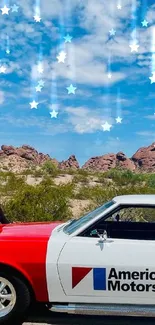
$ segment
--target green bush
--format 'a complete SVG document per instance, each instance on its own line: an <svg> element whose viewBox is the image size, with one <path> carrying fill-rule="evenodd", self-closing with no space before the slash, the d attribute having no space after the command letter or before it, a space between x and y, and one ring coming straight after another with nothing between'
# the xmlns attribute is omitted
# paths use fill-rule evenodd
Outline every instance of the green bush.
<svg viewBox="0 0 155 325"><path fill-rule="evenodd" d="M119 187L105 186L99 186L99 185L92 187L82 186L79 190L77 194L75 196L76 199L82 199L80 200L88 199L92 200L95 204L100 205L116 196L121 195L140 194L155 194L155 188L150 188L147 186L141 186L129 184L129 185L124 188L120 186Z"/></svg>
<svg viewBox="0 0 155 325"><path fill-rule="evenodd" d="M71 193L71 187L66 188L66 186L59 186L55 187L47 186L43 185L38 185L35 187L27 185L27 186L16 193L9 201L4 204L4 210L8 217L10 221L19 221L23 222L32 221L43 221L62 220L66 220L72 216L71 211L69 205L69 196Z"/></svg>
<svg viewBox="0 0 155 325"><path fill-rule="evenodd" d="M83 183L88 184L89 182L89 178L85 175L79 174L78 176L78 174L74 176L73 181L73 182L78 183Z"/></svg>
<svg viewBox="0 0 155 325"><path fill-rule="evenodd" d="M22 175L29 176L27 175L32 175L34 172L34 170L30 168L28 168L19 173Z"/></svg>
<svg viewBox="0 0 155 325"><path fill-rule="evenodd" d="M53 180L54 179L50 179L52 178L47 175L44 175L44 176L41 182L40 181L40 185L45 186L43 187L48 187L56 185L55 184Z"/></svg>
<svg viewBox="0 0 155 325"><path fill-rule="evenodd" d="M91 187L87 185L91 174L84 170L74 171L74 175L73 182L69 183L70 184L56 186L51 176L56 176L59 172L54 164L50 160L44 164L43 169L36 174L38 177L42 174L43 179L39 185L33 186L28 185L25 181L26 177L22 173L22 177L11 172L0 172L0 186L1 202L4 203L4 210L11 221L37 221L66 220L71 217L70 200L75 198L83 200L88 198L90 201L89 211L92 207L96 207L110 200L117 195L134 194L155 194L155 174L135 174L130 171L114 169L103 173L97 173L96 175L104 182L105 178L111 178L112 180L111 184L98 185ZM83 185L77 188L78 183L83 183ZM35 169L33 169L32 176L35 172Z"/></svg>
<svg viewBox="0 0 155 325"><path fill-rule="evenodd" d="M85 186L81 187L78 193L75 195L76 199L89 199L93 201L97 204L100 205L107 201L116 195L117 193L115 189L109 187L108 189L98 185L97 186L91 187L90 188Z"/></svg>
<svg viewBox="0 0 155 325"><path fill-rule="evenodd" d="M16 174L10 173L8 177L7 175L7 181L5 185L3 187L3 193L5 193L7 195L12 195L15 191L19 191L19 193L21 188L26 188L24 187L28 185L26 184L25 180L25 177L18 176L14 175Z"/></svg>
<svg viewBox="0 0 155 325"><path fill-rule="evenodd" d="M59 171L56 166L53 162L49 160L50 161L46 161L43 165L42 168L43 172L45 172L50 175L54 177L56 177L59 173Z"/></svg>
<svg viewBox="0 0 155 325"><path fill-rule="evenodd" d="M85 177L89 175L89 172L87 170L83 169L78 169L77 172L78 175L86 176Z"/></svg>
<svg viewBox="0 0 155 325"><path fill-rule="evenodd" d="M129 184L136 185L141 182L142 182L143 178L143 176L139 174L137 174L129 170L126 170L114 168L105 173L104 177L107 178L111 178L115 183L118 186L128 185Z"/></svg>
<svg viewBox="0 0 155 325"><path fill-rule="evenodd" d="M151 175L147 175L146 183L148 187L149 186L151 188L155 188L155 174L149 174Z"/></svg>

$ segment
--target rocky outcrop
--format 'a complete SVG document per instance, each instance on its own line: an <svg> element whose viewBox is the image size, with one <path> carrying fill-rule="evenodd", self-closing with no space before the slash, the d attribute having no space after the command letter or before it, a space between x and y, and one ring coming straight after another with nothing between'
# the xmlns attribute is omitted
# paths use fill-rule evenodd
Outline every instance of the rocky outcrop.
<svg viewBox="0 0 155 325"><path fill-rule="evenodd" d="M91 158L83 165L82 169L86 169L92 171L107 171L113 168L117 168L128 169L132 171L139 171L144 172L146 171L155 172L155 142L149 146L138 149L136 153L129 159L123 152L111 153ZM0 152L0 168L6 170L4 169L9 169L15 171L20 171L30 167L34 165L38 166L42 165L45 161L52 161L58 168L62 170L69 169L74 169L76 170L80 168L79 164L74 154L65 161L59 162L55 159L46 154L40 153L32 147L28 145L24 145L20 147L16 147L12 146L2 145Z"/></svg>
<svg viewBox="0 0 155 325"><path fill-rule="evenodd" d="M132 171L139 171L143 172L146 171L151 172L155 171L155 142L150 145L151 146L145 147L143 147L137 150L137 152L130 158L129 158L122 152L120 152L116 154L107 154L99 157L95 157L91 158L86 162L82 168L90 170L106 171L112 168L116 168L117 167L125 169L128 169Z"/></svg>
<svg viewBox="0 0 155 325"><path fill-rule="evenodd" d="M116 167L118 166L120 168L129 169L127 170L135 171L136 169L136 167L133 161L126 156L123 152L119 152L118 154L117 152L116 159Z"/></svg>
<svg viewBox="0 0 155 325"><path fill-rule="evenodd" d="M16 148L12 146L2 145L1 148L0 152L0 156L6 157L5 156L15 155L19 157L23 158L26 160L31 161L37 164L40 164L47 160L49 160L51 159L49 155L46 155L42 153L38 153L38 151L32 147L28 145L23 145L22 147Z"/></svg>
<svg viewBox="0 0 155 325"><path fill-rule="evenodd" d="M8 156L14 154L15 154L16 150L13 146L2 145L1 147L1 151L4 152L2 153Z"/></svg>
<svg viewBox="0 0 155 325"><path fill-rule="evenodd" d="M113 153L91 158L86 162L82 168L84 169L91 170L104 171L108 171L109 169L119 167L132 170L133 172L136 168L136 167L133 161L132 161L128 158L127 158L123 152L118 152L120 153L114 154Z"/></svg>
<svg viewBox="0 0 155 325"><path fill-rule="evenodd" d="M40 165L44 163L45 161L49 160L53 162L54 164L58 166L58 161L55 159L50 158L50 156L42 153L38 153L38 151L32 147L28 145L23 145L22 147L18 147L16 148L12 146L3 145L1 146L0 155L0 168L4 167L5 170L6 166L9 169L16 171L20 171L24 170L24 169L34 165Z"/></svg>
<svg viewBox="0 0 155 325"><path fill-rule="evenodd" d="M110 169L111 168L115 168L116 166L116 154L106 154L106 155L94 157L89 159L83 166L82 168L85 169L89 170L106 171Z"/></svg>
<svg viewBox="0 0 155 325"><path fill-rule="evenodd" d="M70 168L71 169L79 169L79 164L75 156L76 155L71 155L73 156L70 156L68 160L60 162L58 166L58 168L60 168L62 170Z"/></svg>
<svg viewBox="0 0 155 325"><path fill-rule="evenodd" d="M155 142L150 145L151 146L145 147L143 147L137 150L137 152L132 156L132 160L136 166L136 168L141 170L144 171L155 171Z"/></svg>

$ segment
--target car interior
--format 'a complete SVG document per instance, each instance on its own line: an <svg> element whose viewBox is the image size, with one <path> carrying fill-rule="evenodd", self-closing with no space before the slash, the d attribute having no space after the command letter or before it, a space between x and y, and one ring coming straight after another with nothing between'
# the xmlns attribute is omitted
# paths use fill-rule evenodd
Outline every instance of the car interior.
<svg viewBox="0 0 155 325"><path fill-rule="evenodd" d="M101 219L86 230L79 236L92 237L98 237L94 230L97 230L98 233L101 234L106 230L108 238L129 239L148 240L155 240L155 207L149 209L149 207L145 208L145 209L141 207L137 207L137 209L129 207L125 207L125 209L122 208L114 214L110 215L105 219L105 217Z"/></svg>
<svg viewBox="0 0 155 325"><path fill-rule="evenodd" d="M5 216L3 211L1 207L0 208L0 224L6 224L10 223L6 216Z"/></svg>

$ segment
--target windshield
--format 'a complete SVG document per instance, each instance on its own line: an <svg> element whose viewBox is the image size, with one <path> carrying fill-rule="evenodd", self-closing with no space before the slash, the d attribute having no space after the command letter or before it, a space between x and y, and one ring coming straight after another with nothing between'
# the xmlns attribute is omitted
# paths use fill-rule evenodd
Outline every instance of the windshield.
<svg viewBox="0 0 155 325"><path fill-rule="evenodd" d="M97 216L102 213L111 206L116 203L114 201L110 201L108 202L94 210L83 216L79 219L75 220L72 220L71 223L70 223L63 228L64 232L68 234L71 234L83 226L91 220Z"/></svg>

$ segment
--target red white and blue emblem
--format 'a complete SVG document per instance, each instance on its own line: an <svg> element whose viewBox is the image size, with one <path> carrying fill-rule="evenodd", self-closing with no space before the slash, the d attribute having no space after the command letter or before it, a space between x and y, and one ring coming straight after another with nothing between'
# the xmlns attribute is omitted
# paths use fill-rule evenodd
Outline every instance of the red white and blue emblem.
<svg viewBox="0 0 155 325"><path fill-rule="evenodd" d="M72 267L72 289L76 287L92 270L93 272L93 289L96 290L106 290L106 268L99 268L81 267Z"/></svg>

